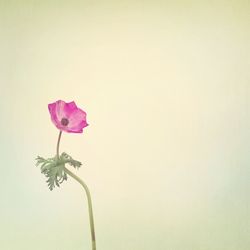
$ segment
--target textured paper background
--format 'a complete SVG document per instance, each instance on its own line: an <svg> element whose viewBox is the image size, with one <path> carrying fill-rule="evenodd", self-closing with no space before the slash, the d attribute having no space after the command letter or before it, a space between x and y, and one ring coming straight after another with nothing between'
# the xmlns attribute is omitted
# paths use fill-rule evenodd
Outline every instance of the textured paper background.
<svg viewBox="0 0 250 250"><path fill-rule="evenodd" d="M60 188L50 192L46 186L45 179L35 167L35 157L39 154L46 157L54 155L58 132L51 122L47 109L47 103L60 99L68 101L75 100L77 104L88 112L89 126L82 135L63 134L61 148L85 164L77 174L86 180L92 192L96 226L98 250L248 250L250 245L250 215L249 211L250 165L249 149L250 145L250 63L249 1L41 1L22 1L0 0L0 142L1 162L0 189L0 250L75 250L90 249L90 240L86 198L80 186L71 179Z"/></svg>

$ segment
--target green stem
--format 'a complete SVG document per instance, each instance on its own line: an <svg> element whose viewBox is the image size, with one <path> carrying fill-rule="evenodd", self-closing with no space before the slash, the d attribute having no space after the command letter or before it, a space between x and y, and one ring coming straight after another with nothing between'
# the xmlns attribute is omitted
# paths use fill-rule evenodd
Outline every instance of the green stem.
<svg viewBox="0 0 250 250"><path fill-rule="evenodd" d="M64 171L78 182L81 184L85 191L87 196L88 205L89 215L90 226L91 232L92 246L92 250L96 250L95 230L94 227L94 220L93 213L92 204L90 192L87 186L83 181L82 179L81 179L68 169L65 166ZM62 132L63 131L60 131L57 144L57 157L59 160L59 148Z"/></svg>
<svg viewBox="0 0 250 250"><path fill-rule="evenodd" d="M59 161L59 149L60 143L62 132L61 130L59 133L59 134L58 138L56 151L57 153L57 158Z"/></svg>
<svg viewBox="0 0 250 250"><path fill-rule="evenodd" d="M92 250L96 250L95 232L94 225L93 212L92 208L92 204L90 192L86 184L77 176L72 172L66 168L65 167L65 172L81 184L85 190L87 196L88 204L89 215L90 225L91 232L92 244Z"/></svg>

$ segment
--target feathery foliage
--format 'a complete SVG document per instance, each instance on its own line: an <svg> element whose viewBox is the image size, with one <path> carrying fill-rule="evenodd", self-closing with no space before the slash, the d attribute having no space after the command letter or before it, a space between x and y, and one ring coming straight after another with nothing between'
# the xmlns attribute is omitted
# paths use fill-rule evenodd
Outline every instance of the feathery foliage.
<svg viewBox="0 0 250 250"><path fill-rule="evenodd" d="M81 167L82 163L76 160L75 160L70 156L67 153L63 152L59 157L58 159L57 156L56 156L52 158L48 158L46 159L42 157L38 156L36 159L36 166L40 166L41 172L42 173L44 174L47 179L48 186L50 190L53 190L57 185L58 187L64 182L62 181L67 180L67 175L65 171L65 165L68 164L73 167L77 169Z"/></svg>

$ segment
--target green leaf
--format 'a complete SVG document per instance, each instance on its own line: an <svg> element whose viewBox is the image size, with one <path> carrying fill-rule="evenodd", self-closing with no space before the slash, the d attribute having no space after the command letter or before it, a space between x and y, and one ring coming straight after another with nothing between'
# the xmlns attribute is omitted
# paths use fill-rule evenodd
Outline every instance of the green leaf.
<svg viewBox="0 0 250 250"><path fill-rule="evenodd" d="M52 158L48 158L46 159L42 157L38 156L36 159L36 166L40 166L41 172L42 173L44 174L47 179L47 183L50 190L53 190L56 186L60 187L60 184L62 184L64 180L67 180L67 175L65 171L65 164L68 164L72 166L77 169L82 165L82 163L74 159L66 153L64 152L59 156L59 160L56 156Z"/></svg>
<svg viewBox="0 0 250 250"><path fill-rule="evenodd" d="M70 156L66 153L64 152L63 152L60 157L63 162L64 160L64 163L67 163L77 169L79 169L82 165L83 164L79 161L75 160Z"/></svg>
<svg viewBox="0 0 250 250"><path fill-rule="evenodd" d="M67 180L67 176L65 172L64 171L65 164L56 158L57 157L51 158L45 159L45 158L38 156L36 159L36 166L39 166L40 164L41 173L42 173L46 176L47 180L47 183L50 190L53 190L54 187L57 186L59 187L61 183L65 180Z"/></svg>

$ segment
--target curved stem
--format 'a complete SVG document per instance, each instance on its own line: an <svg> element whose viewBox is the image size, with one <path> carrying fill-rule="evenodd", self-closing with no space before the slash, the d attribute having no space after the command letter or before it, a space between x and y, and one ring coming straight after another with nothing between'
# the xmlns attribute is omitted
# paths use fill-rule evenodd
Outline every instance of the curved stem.
<svg viewBox="0 0 250 250"><path fill-rule="evenodd" d="M78 182L82 185L85 190L87 196L88 204L89 215L90 225L91 232L92 244L92 250L96 250L95 232L94 225L94 220L93 215L92 204L90 192L86 184L77 176L72 172L65 167L64 170L64 171Z"/></svg>
<svg viewBox="0 0 250 250"><path fill-rule="evenodd" d="M96 244L95 235L94 222L92 204L90 192L86 184L81 179L68 169L65 167L64 166L64 171L78 182L82 185L86 193L87 197L89 214L90 226L91 232L92 246L92 250L96 250ZM58 137L57 146L57 159L59 159L59 149L62 132L61 130Z"/></svg>

